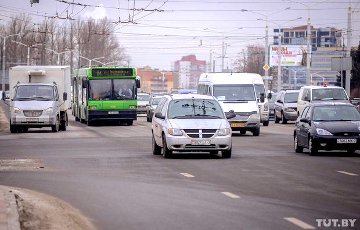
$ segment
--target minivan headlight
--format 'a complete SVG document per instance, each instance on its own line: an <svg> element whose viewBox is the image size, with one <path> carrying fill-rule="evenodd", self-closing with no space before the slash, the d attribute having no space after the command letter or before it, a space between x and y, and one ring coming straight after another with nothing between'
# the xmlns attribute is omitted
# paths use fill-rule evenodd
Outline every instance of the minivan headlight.
<svg viewBox="0 0 360 230"><path fill-rule="evenodd" d="M171 128L168 129L168 134L172 135L173 136L182 136L183 134L181 129Z"/></svg>
<svg viewBox="0 0 360 230"><path fill-rule="evenodd" d="M18 107L13 107L13 109L14 113L19 114L21 113L21 109L17 108Z"/></svg>
<svg viewBox="0 0 360 230"><path fill-rule="evenodd" d="M230 129L228 128L222 128L224 129L219 129L218 134L218 136L225 136L230 135Z"/></svg>
<svg viewBox="0 0 360 230"><path fill-rule="evenodd" d="M334 135L328 131L324 129L318 128L316 128L316 131L318 135L323 135L325 136Z"/></svg>
<svg viewBox="0 0 360 230"><path fill-rule="evenodd" d="M53 108L51 107L50 107L46 109L45 108L44 113L48 113L49 114L53 112Z"/></svg>

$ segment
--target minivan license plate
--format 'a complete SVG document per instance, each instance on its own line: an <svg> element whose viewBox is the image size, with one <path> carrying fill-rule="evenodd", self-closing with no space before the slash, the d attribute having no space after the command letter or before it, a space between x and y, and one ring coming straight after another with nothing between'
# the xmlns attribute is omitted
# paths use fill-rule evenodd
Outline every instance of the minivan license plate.
<svg viewBox="0 0 360 230"><path fill-rule="evenodd" d="M210 145L210 140L192 140L191 143L191 145Z"/></svg>
<svg viewBox="0 0 360 230"><path fill-rule="evenodd" d="M349 143L356 143L356 139L337 139L337 143L339 144L343 144L346 143L344 144Z"/></svg>

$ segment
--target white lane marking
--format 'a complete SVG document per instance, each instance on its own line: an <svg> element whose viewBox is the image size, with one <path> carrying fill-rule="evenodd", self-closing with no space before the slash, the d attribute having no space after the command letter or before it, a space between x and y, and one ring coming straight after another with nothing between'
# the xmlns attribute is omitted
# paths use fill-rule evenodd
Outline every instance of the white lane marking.
<svg viewBox="0 0 360 230"><path fill-rule="evenodd" d="M236 199L241 197L237 195L229 192L220 192L226 196L231 197L229 198L233 198Z"/></svg>
<svg viewBox="0 0 360 230"><path fill-rule="evenodd" d="M304 222L296 218L292 217L285 217L284 219L297 226L303 229L315 229L315 227Z"/></svg>
<svg viewBox="0 0 360 230"><path fill-rule="evenodd" d="M186 177L191 178L196 177L188 173L179 173L182 175Z"/></svg>
<svg viewBox="0 0 360 230"><path fill-rule="evenodd" d="M346 175L353 176L358 176L358 174L348 172L344 171L336 171L338 172Z"/></svg>

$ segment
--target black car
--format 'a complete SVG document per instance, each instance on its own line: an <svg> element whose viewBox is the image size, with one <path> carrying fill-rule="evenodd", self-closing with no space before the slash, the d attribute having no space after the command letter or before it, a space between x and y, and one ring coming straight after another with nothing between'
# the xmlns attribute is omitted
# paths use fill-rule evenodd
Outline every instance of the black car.
<svg viewBox="0 0 360 230"><path fill-rule="evenodd" d="M309 149L310 155L315 155L320 150L347 150L350 154L360 149L360 115L355 106L349 103L335 102L328 102L326 103L317 103L311 104L304 109L302 113L298 118L296 122L296 127L294 131L294 144L295 152L299 153L303 151L303 147Z"/></svg>

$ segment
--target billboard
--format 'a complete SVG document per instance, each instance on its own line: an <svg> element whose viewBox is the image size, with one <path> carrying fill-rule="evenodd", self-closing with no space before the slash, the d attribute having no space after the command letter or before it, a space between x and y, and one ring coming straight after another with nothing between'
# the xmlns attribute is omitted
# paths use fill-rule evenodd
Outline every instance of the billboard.
<svg viewBox="0 0 360 230"><path fill-rule="evenodd" d="M281 48L281 66L306 66L307 57L306 56L307 54L306 49L306 45L282 45ZM279 62L278 53L278 45L270 45L269 49L269 62L271 67L274 66L278 66L278 60Z"/></svg>

